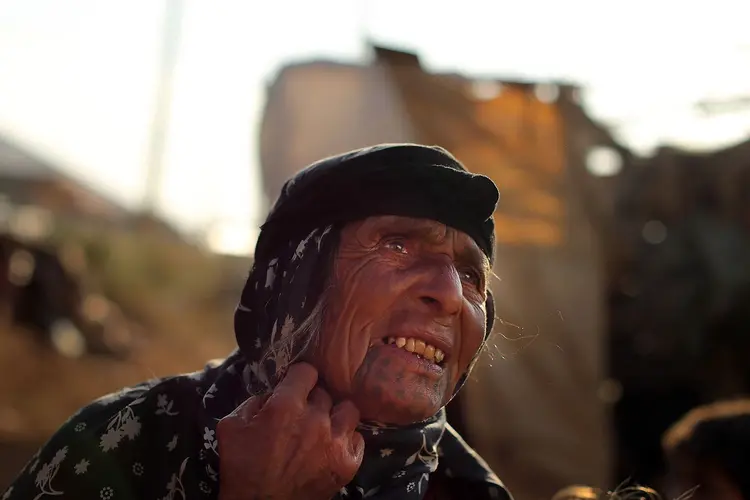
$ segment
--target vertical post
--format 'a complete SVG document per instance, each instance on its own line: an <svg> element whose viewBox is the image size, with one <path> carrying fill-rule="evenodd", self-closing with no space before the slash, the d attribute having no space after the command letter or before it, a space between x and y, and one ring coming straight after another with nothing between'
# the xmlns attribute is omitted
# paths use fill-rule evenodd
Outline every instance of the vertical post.
<svg viewBox="0 0 750 500"><path fill-rule="evenodd" d="M144 210L148 213L154 214L160 196L163 177L165 145L168 133L171 111L173 83L173 79L179 52L182 19L184 8L184 0L164 0L165 9L164 14L164 26L162 34L162 52L158 70L156 94L154 104L154 112L151 124L147 162L147 173L144 198Z"/></svg>
<svg viewBox="0 0 750 500"><path fill-rule="evenodd" d="M360 0L359 5L360 9L359 14L359 27L362 39L364 42L368 50L372 47L372 39L371 34L369 28L369 7L368 0Z"/></svg>

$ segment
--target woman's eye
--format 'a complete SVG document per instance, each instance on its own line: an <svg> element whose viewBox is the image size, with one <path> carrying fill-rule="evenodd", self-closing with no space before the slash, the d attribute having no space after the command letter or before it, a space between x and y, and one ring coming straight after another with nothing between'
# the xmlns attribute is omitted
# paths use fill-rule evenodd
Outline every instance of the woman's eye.
<svg viewBox="0 0 750 500"><path fill-rule="evenodd" d="M468 269L460 271L460 275L462 280L470 283L479 289L482 287L482 282L483 282L482 278L478 272L472 269Z"/></svg>
<svg viewBox="0 0 750 500"><path fill-rule="evenodd" d="M396 240L390 240L385 243L385 247L389 249L398 253L407 254L407 248L405 242L402 240L394 239Z"/></svg>

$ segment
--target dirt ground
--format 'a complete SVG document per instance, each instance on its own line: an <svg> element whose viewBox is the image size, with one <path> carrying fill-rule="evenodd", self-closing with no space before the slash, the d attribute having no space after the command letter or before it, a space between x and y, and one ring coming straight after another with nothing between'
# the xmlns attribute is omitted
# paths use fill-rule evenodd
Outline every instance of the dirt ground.
<svg viewBox="0 0 750 500"><path fill-rule="evenodd" d="M202 368L207 360L226 356L235 346L228 319L226 323L206 329L203 335L173 333L155 336L142 336L132 357L126 361L115 361L104 358L86 357L76 360L63 358L42 344L27 332L19 330L0 330L0 493L6 487L40 445L75 411L97 397L153 377L192 371Z"/></svg>

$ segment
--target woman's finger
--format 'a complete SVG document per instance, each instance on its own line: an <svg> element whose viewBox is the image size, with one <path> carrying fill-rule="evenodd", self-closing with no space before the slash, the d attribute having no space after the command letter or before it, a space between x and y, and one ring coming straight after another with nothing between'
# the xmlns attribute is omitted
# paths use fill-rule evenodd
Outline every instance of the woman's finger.
<svg viewBox="0 0 750 500"><path fill-rule="evenodd" d="M320 387L315 387L310 393L308 400L310 405L326 415L330 414L333 404L330 396L325 390Z"/></svg>
<svg viewBox="0 0 750 500"><path fill-rule="evenodd" d="M349 436L355 431L360 419L360 415L359 411L351 401L346 400L336 405L331 412L331 429L333 437L344 436Z"/></svg>

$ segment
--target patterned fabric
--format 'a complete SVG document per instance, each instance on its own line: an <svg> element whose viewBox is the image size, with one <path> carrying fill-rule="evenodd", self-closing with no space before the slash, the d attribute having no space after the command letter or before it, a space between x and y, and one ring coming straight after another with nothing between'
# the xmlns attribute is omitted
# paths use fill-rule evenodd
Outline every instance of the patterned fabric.
<svg viewBox="0 0 750 500"><path fill-rule="evenodd" d="M2 495L2 500L35 500L51 497L80 500L157 499L218 499L219 462L216 423L251 395L269 391L282 378L289 363L296 361L314 332L304 323L318 303L339 239L340 229L329 227L314 230L305 237L274 248L275 254L267 259L262 235L254 264L235 315L235 329L240 349L224 360L195 373L150 381L99 399L72 417L29 462L13 485ZM334 498L422 499L434 475L445 479L450 489L460 495L473 490L473 498L510 498L498 479L448 425L443 410L427 421L407 427L395 427L364 423L359 428L365 439L365 458L356 477Z"/></svg>

